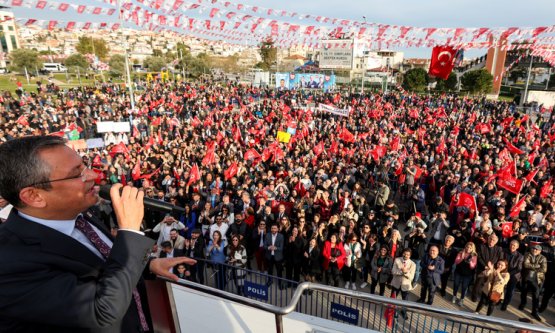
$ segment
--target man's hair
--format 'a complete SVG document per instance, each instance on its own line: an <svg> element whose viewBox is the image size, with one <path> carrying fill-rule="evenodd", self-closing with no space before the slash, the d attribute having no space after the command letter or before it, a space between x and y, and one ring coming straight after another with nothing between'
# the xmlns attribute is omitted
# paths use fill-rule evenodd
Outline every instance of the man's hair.
<svg viewBox="0 0 555 333"><path fill-rule="evenodd" d="M43 150L65 145L65 139L55 136L29 136L12 140L0 145L0 195L17 208L24 206L23 202L19 199L19 194L22 189L36 183L33 187L44 189L50 189L52 184L48 183L50 173L50 166L40 158L39 154Z"/></svg>

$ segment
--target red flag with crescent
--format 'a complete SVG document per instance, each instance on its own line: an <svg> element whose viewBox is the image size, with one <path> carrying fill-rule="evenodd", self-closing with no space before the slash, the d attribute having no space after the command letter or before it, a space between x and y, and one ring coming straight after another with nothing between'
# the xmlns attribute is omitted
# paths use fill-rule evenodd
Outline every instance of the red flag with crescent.
<svg viewBox="0 0 555 333"><path fill-rule="evenodd" d="M429 71L429 75L437 77L445 80L448 78L454 67L455 57L457 50L450 46L435 46L432 51L431 61Z"/></svg>
<svg viewBox="0 0 555 333"><path fill-rule="evenodd" d="M513 222L504 222L502 226L502 237L506 239L510 238L513 234L513 229L512 231L513 226Z"/></svg>

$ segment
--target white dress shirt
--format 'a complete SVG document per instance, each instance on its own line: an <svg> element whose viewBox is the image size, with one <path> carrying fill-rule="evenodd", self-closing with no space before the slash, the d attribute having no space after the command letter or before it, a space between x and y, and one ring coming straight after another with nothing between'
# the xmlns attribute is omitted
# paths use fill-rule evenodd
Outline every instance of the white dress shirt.
<svg viewBox="0 0 555 333"><path fill-rule="evenodd" d="M75 223L76 219L68 220L47 220L27 215L21 212L17 212L20 216L32 222L37 223L55 230L78 241L96 255L104 260L103 256L83 233L75 227ZM100 239L106 243L111 249L113 243L104 232L100 231L94 224L88 223L98 235ZM118 231L128 231L138 233L144 235L142 232L128 229L121 229Z"/></svg>

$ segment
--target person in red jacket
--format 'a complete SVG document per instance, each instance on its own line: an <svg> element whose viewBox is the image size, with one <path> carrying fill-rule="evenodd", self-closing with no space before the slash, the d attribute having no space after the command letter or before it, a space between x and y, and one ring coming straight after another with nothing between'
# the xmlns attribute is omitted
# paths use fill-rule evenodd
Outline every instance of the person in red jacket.
<svg viewBox="0 0 555 333"><path fill-rule="evenodd" d="M332 234L329 240L325 242L322 254L323 256L323 267L326 273L327 283L329 286L333 280L333 286L338 287L339 285L339 279L341 275L341 271L344 265L346 256L345 252L344 247L337 234Z"/></svg>

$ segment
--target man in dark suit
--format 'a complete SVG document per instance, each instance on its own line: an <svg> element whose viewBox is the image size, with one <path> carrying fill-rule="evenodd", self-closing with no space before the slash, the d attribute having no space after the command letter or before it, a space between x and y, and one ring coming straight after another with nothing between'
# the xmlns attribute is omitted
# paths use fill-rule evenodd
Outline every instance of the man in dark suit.
<svg viewBox="0 0 555 333"><path fill-rule="evenodd" d="M195 259L205 259L205 243L204 238L201 234L201 230L197 228L192 231L190 240L185 239L185 255ZM204 285L204 267L205 261L199 260L196 264L190 267L191 277L193 281Z"/></svg>
<svg viewBox="0 0 555 333"><path fill-rule="evenodd" d="M444 259L439 256L439 248L435 245L430 245L428 252L424 257L420 263L422 270L421 276L422 278L421 292L420 299L416 302L432 305L436 290L441 285L441 276L444 271Z"/></svg>
<svg viewBox="0 0 555 333"><path fill-rule="evenodd" d="M282 234L278 232L278 228L277 224L271 225L271 232L267 234L265 240L264 245L266 252L265 256L267 261L268 275L272 276L274 267L276 268L277 277L282 279L283 263L283 259L284 239ZM269 277L268 284L272 284L272 279ZM280 288L283 288L283 286L280 282Z"/></svg>
<svg viewBox="0 0 555 333"><path fill-rule="evenodd" d="M509 245L509 249L507 251L505 255L507 259L508 263L508 271L510 275L510 279L506 286L506 290L504 294L504 299L501 308L502 311L506 311L507 307L510 303L514 294L515 287L520 283L521 279L521 275L524 257L518 250L521 244L516 240L512 240Z"/></svg>
<svg viewBox="0 0 555 333"><path fill-rule="evenodd" d="M121 184L113 186L110 193L119 228L115 239L87 210L99 200L93 188L96 174L84 165L80 156L64 144L64 140L55 136L18 138L0 145L0 194L15 207L0 230L0 332L144 332L153 329L148 320L145 295L137 287L147 262L152 273L176 279L175 275L169 273L170 267L182 262L195 262L189 259L155 259L148 261L153 242L139 231L143 216L143 193L132 187L125 186L120 194Z"/></svg>
<svg viewBox="0 0 555 333"><path fill-rule="evenodd" d="M171 258L182 257L183 255L183 250L176 248L173 247L171 242L169 241L163 241L161 245L161 251L159 257L160 258Z"/></svg>

